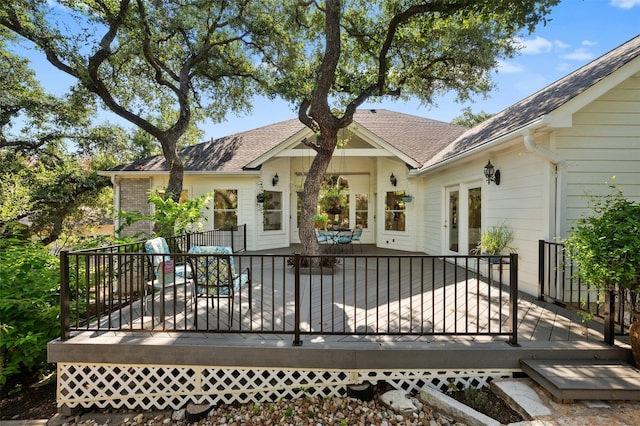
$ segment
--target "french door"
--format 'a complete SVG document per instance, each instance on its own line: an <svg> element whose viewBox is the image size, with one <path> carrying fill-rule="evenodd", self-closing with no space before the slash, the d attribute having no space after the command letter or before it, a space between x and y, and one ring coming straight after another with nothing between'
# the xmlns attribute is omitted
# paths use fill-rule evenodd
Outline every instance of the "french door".
<svg viewBox="0 0 640 426"><path fill-rule="evenodd" d="M481 190L481 183L474 184L458 185L446 188L444 204L445 208L444 227L444 248L447 253L464 255L472 253L479 241L482 221Z"/></svg>

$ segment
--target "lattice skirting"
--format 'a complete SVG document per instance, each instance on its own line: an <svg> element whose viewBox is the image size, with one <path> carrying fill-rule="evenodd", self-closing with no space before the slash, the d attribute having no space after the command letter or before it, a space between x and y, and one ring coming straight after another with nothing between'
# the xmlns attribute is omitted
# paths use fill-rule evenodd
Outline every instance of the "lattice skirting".
<svg viewBox="0 0 640 426"><path fill-rule="evenodd" d="M211 366L130 365L58 363L58 387L57 402L59 407L83 407L145 409L177 409L185 407L188 403L203 404L264 402L275 401L281 398L298 398L306 396L346 396L346 385L368 381L373 384L383 381L395 388L411 392L429 386L443 391L452 387L460 389L468 387L482 388L495 378L512 377L517 370L452 371L432 370L328 370L219 367Z"/></svg>

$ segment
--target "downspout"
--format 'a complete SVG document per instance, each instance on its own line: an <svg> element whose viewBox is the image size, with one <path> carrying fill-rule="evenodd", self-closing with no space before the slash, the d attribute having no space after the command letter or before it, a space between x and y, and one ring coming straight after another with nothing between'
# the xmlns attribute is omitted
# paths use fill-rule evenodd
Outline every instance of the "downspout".
<svg viewBox="0 0 640 426"><path fill-rule="evenodd" d="M562 158L555 153L545 148L541 147L535 143L535 139L531 129L527 129L523 131L524 146L527 150L545 159L555 166L554 193L554 204L553 208L554 214L553 222L554 236L555 241L560 235L559 223L560 211L560 196L559 169L565 168L566 164L566 160Z"/></svg>

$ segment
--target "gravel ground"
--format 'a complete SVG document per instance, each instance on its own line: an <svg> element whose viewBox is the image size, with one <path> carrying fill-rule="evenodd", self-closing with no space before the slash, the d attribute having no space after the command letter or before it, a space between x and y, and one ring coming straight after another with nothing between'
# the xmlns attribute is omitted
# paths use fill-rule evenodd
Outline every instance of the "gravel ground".
<svg viewBox="0 0 640 426"><path fill-rule="evenodd" d="M366 402L350 398L336 398L327 399L311 398L301 400L232 406L221 406L212 410L209 415L197 421L190 421L185 418L185 410L149 413L87 413L77 418L58 419L57 425L131 425L227 425L231 426L254 425L368 425L427 425L432 426L457 424L453 420L434 411L428 406L419 404L420 409L416 412L402 415L380 404L376 399Z"/></svg>

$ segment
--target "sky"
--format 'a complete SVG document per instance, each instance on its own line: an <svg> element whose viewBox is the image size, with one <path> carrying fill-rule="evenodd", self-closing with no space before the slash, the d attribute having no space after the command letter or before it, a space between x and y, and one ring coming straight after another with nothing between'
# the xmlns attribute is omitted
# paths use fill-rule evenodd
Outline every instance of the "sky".
<svg viewBox="0 0 640 426"><path fill-rule="evenodd" d="M366 103L360 108L369 109L385 109L447 122L461 115L463 108L468 107L475 113L482 111L493 114L502 110L559 79L640 34L640 0L563 0L551 11L550 20L546 26L539 25L532 34L523 35L521 39L523 48L517 56L501 63L493 78L497 87L484 98L478 95L472 103L461 104L454 102L455 95L446 95L437 99L435 105L421 105L419 101L387 101L379 103ZM238 116L230 114L224 122L218 123L206 122L200 126L204 133L204 141L294 118L298 115L294 107L284 102L257 97L253 100L253 112ZM48 64L44 58L33 55L32 64L45 88L57 94L63 94L69 78ZM113 114L105 113L103 119L129 127L123 120Z"/></svg>
<svg viewBox="0 0 640 426"><path fill-rule="evenodd" d="M640 34L640 0L561 0L560 4L553 9L550 16L552 20L545 26L539 26L534 33L523 37L524 48L516 57L501 64L494 78L497 88L489 94L487 99L477 98L474 103L463 104L455 103L453 95L439 98L436 105L421 106L419 101L399 102L366 103L360 108L369 109L385 109L447 122L461 115L463 108L470 107L475 112L496 113L550 84ZM285 102L256 98L252 114L242 116L230 115L225 122L217 124L208 123L203 128L206 139L216 138L297 117L297 112Z"/></svg>

